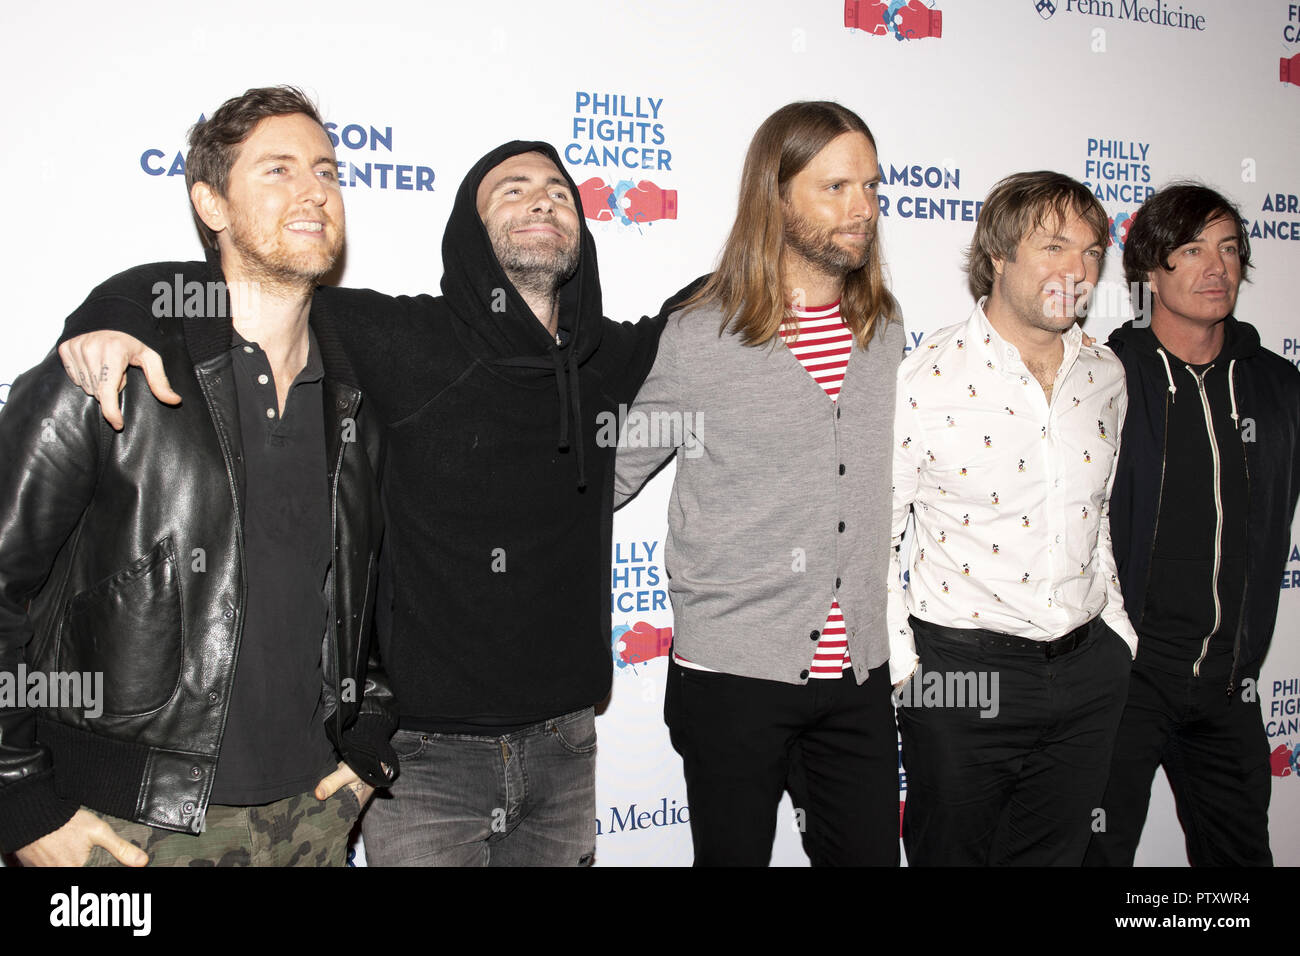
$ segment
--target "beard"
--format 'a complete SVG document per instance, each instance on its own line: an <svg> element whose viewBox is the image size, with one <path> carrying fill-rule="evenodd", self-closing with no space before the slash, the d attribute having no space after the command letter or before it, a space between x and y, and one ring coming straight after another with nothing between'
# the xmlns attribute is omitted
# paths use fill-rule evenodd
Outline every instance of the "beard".
<svg viewBox="0 0 1300 956"><path fill-rule="evenodd" d="M787 248L826 274L842 277L865 266L870 260L874 242L874 223L868 224L867 241L860 250L843 246L835 240L836 228L820 228L807 219L787 209L784 228L784 243Z"/></svg>
<svg viewBox="0 0 1300 956"><path fill-rule="evenodd" d="M291 249L279 229L271 239L259 234L257 228L241 216L233 216L229 224L228 235L232 246L239 254L246 270L247 281L261 283L272 289L285 288L294 290L313 289L321 277L328 273L337 259L343 244L343 231L337 223L327 222L325 229L333 231L334 241L323 247L314 249Z"/></svg>
<svg viewBox="0 0 1300 956"><path fill-rule="evenodd" d="M569 234L554 216L534 216L505 222L496 222L489 231L489 238L499 263L519 293L551 295L576 272L579 258L579 244L576 234ZM566 236L563 240L552 237L536 237L523 244L510 235L509 230L536 223L543 223L553 226Z"/></svg>

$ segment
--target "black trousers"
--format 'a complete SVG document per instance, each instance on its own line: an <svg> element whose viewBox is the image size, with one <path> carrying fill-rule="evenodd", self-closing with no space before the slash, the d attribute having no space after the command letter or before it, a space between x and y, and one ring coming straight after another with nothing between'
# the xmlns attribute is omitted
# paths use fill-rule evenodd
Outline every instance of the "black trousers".
<svg viewBox="0 0 1300 956"><path fill-rule="evenodd" d="M1132 664L1128 645L1098 618L1088 624L1073 649L1050 658L1045 647L983 630L945 628L911 618L920 664L911 686L903 688L899 719L907 781L903 839L909 866L948 865L1081 865L1100 805ZM969 688L984 688L975 700Z"/></svg>
<svg viewBox="0 0 1300 956"><path fill-rule="evenodd" d="M803 686L683 668L670 659L664 712L672 743L683 761L696 866L766 866L770 862L779 802L785 790L791 793L804 848L813 865L898 865L898 749L887 664L874 668L861 686L849 672L838 680L812 680Z"/></svg>
<svg viewBox="0 0 1300 956"><path fill-rule="evenodd" d="M1148 811L1152 783L1157 766L1165 767L1185 836L1188 859L1193 866L1272 866L1267 814L1272 790L1268 745L1257 692L1245 701L1240 690L1229 698L1226 692L1227 677L1211 679L1168 674L1137 665L1133 671L1104 799L1106 829L1092 836L1084 864L1095 866L1132 866Z"/></svg>

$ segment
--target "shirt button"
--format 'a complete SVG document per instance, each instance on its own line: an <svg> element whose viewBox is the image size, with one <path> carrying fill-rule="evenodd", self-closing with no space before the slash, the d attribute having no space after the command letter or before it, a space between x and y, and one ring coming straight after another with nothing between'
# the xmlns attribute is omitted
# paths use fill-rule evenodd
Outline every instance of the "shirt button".
<svg viewBox="0 0 1300 956"><path fill-rule="evenodd" d="M202 776L202 770L196 766L191 768L190 773L192 778L197 779Z"/></svg>
<svg viewBox="0 0 1300 956"><path fill-rule="evenodd" d="M821 633L817 630L812 630L810 634L810 639L815 641L819 639Z"/></svg>
<svg viewBox="0 0 1300 956"><path fill-rule="evenodd" d="M243 348L245 352L250 354L255 351L253 347L249 345L245 345Z"/></svg>
<svg viewBox="0 0 1300 956"><path fill-rule="evenodd" d="M841 410L837 405L836 410L836 418L839 419L841 414Z"/></svg>
<svg viewBox="0 0 1300 956"><path fill-rule="evenodd" d="M213 691L209 693L208 698L211 703L214 703L218 702L220 696L217 692Z"/></svg>
<svg viewBox="0 0 1300 956"><path fill-rule="evenodd" d="M1061 487L1061 483L1062 483L1060 478L1058 478L1054 480L1054 487L1059 488Z"/></svg>
<svg viewBox="0 0 1300 956"><path fill-rule="evenodd" d="M257 379L259 384L265 385L269 383L269 377L265 374L260 374Z"/></svg>
<svg viewBox="0 0 1300 956"><path fill-rule="evenodd" d="M225 620L230 620L234 618L235 614L234 609L228 608L223 611L223 615L222 615Z"/></svg>
<svg viewBox="0 0 1300 956"><path fill-rule="evenodd" d="M269 419L274 419L276 414L275 408L267 408L266 413L266 417Z"/></svg>
<svg viewBox="0 0 1300 956"><path fill-rule="evenodd" d="M809 670L805 669L800 672L800 679L804 680L808 679L809 675Z"/></svg>
<svg viewBox="0 0 1300 956"><path fill-rule="evenodd" d="M842 462L839 466L839 474L844 475L846 471L846 467Z"/></svg>
<svg viewBox="0 0 1300 956"><path fill-rule="evenodd" d="M837 577L835 582L835 586L838 590L841 586L841 579Z"/></svg>
<svg viewBox="0 0 1300 956"><path fill-rule="evenodd" d="M842 520L838 525L838 531L842 533L845 529L846 525Z"/></svg>
<svg viewBox="0 0 1300 956"><path fill-rule="evenodd" d="M1055 543L1060 543L1061 541L1061 537L1059 534L1055 536Z"/></svg>

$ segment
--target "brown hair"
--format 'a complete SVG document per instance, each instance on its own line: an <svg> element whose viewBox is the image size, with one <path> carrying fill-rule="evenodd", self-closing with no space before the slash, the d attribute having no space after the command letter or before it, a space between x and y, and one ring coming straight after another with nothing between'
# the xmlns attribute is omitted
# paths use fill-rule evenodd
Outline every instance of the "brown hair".
<svg viewBox="0 0 1300 956"><path fill-rule="evenodd" d="M1051 171L1014 173L994 185L982 207L967 255L968 286L976 300L991 293L995 272L992 259L1014 261L1020 242L1037 228L1049 224L1064 224L1074 215L1080 216L1092 227L1097 243L1105 248L1109 241L1109 219L1101 204L1087 187L1070 177Z"/></svg>
<svg viewBox="0 0 1300 956"><path fill-rule="evenodd" d="M186 184L189 191L198 182L206 183L220 196L225 197L229 174L237 157L240 146L263 119L274 116L304 114L319 124L324 125L315 104L298 87L283 86L250 89L241 96L228 99L206 120L201 120L190 129L188 136L190 148L186 158ZM205 243L212 248L217 248L217 236L195 212L195 218Z"/></svg>
<svg viewBox="0 0 1300 956"><path fill-rule="evenodd" d="M763 345L778 336L779 327L790 319L783 286L784 233L783 201L788 195L790 181L832 140L845 133L862 133L875 149L875 140L865 122L851 110L831 101L794 102L776 111L758 128L749 147L742 175L737 216L713 274L702 287L683 304L683 309L706 303L718 306L724 316L719 330L739 334L745 346ZM878 238L873 238L868 263L847 275L841 301L841 315L863 349L868 346L879 319L888 322L896 316L896 303L885 285Z"/></svg>

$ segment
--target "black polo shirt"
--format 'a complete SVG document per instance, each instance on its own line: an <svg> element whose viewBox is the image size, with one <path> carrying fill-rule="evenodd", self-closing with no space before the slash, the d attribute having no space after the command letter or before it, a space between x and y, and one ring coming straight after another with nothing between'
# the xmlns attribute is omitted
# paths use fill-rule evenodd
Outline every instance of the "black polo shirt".
<svg viewBox="0 0 1300 956"><path fill-rule="evenodd" d="M278 410L275 380L265 351L235 333L232 354L245 471L243 533L247 591L244 621L228 715L211 801L220 805L260 805L308 791L338 764L323 727L321 654L329 607L324 589L332 555L331 523L323 411L323 369L315 337L310 332L307 363L292 384L282 416Z"/></svg>

